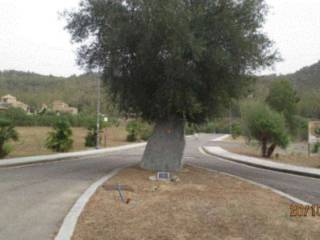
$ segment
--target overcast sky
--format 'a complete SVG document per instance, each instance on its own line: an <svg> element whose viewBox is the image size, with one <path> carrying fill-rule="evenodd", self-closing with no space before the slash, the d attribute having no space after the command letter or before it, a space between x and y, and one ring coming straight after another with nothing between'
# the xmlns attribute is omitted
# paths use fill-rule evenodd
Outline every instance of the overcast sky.
<svg viewBox="0 0 320 240"><path fill-rule="evenodd" d="M65 22L58 17L58 13L66 9L75 8L78 4L80 0L0 0L0 70L4 70L11 69L63 76L82 73L75 63L75 47L71 45L69 34L63 29ZM264 31L268 34L271 39L275 41L275 46L279 49L284 61L276 64L274 69L270 69L261 73L288 73L293 72L305 66L310 65L320 60L320 0L267 0L271 8Z"/></svg>

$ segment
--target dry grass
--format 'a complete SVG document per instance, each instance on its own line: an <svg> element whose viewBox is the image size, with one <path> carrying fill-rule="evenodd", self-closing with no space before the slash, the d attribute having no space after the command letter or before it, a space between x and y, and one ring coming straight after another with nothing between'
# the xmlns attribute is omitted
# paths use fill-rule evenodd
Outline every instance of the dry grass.
<svg viewBox="0 0 320 240"><path fill-rule="evenodd" d="M19 134L19 142L12 142L13 150L9 155L8 158L17 157L39 155L54 153L52 151L48 150L45 146L46 139L48 135L48 132L52 131L52 129L48 127L17 127L16 129ZM117 128L111 128L107 130L107 144L102 145L107 147L126 144L126 130L122 127ZM85 137L87 134L87 130L83 128L73 128L73 138L74 142L72 151L86 150L86 148L84 145L85 141Z"/></svg>
<svg viewBox="0 0 320 240"><path fill-rule="evenodd" d="M290 164L308 167L320 168L320 155L313 155L309 157L307 151L307 143L293 143L287 150L277 149L270 160L277 162L285 163ZM239 154L256 157L261 157L261 151L258 145L251 145L247 144L244 138L240 137L241 138L234 139L230 138L225 141L240 143L242 145L237 147L233 146L223 146L223 148L229 151Z"/></svg>
<svg viewBox="0 0 320 240"><path fill-rule="evenodd" d="M181 240L205 240L224 239L232 240L249 239L279 239L283 240L302 239L319 239L320 225L320 218L311 217L299 218L290 218L289 201L271 192L227 176L194 168L188 167L178 174L181 181L173 183L162 183L149 181L148 177L153 173L136 168L126 169L106 183L106 185L121 183L129 185L134 189L134 193L125 192L126 197L132 199L129 204L121 203L117 192L107 191L101 187L87 205L77 224L73 240L153 240L157 239L166 240L176 239Z"/></svg>

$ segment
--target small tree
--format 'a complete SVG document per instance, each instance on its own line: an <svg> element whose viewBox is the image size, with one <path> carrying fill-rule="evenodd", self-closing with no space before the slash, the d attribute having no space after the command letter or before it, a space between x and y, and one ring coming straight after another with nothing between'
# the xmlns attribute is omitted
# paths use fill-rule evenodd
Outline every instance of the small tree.
<svg viewBox="0 0 320 240"><path fill-rule="evenodd" d="M10 153L10 149L8 145L7 146L7 142L11 140L16 141L18 140L18 134L14 128L14 125L9 121L4 119L0 119L0 158L2 158L6 156Z"/></svg>
<svg viewBox="0 0 320 240"><path fill-rule="evenodd" d="M46 143L47 148L52 150L56 152L66 152L68 151L73 147L72 130L69 122L63 119L60 119L55 123L53 127L54 131L50 132Z"/></svg>
<svg viewBox="0 0 320 240"><path fill-rule="evenodd" d="M250 102L242 105L241 110L242 123L244 130L244 134L250 139L255 139L259 141L261 145L262 156L269 158L271 157L276 147L279 146L283 148L286 148L289 142L288 135L286 131L285 120L283 116L279 113L271 109L270 107L263 103Z"/></svg>

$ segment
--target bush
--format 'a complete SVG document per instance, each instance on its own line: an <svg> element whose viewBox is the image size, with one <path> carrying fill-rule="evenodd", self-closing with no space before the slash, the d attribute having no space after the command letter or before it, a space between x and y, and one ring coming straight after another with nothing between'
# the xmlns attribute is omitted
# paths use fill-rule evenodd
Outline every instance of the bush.
<svg viewBox="0 0 320 240"><path fill-rule="evenodd" d="M320 143L319 142L315 144L312 150L313 153L319 153L320 151Z"/></svg>
<svg viewBox="0 0 320 240"><path fill-rule="evenodd" d="M215 133L228 134L230 133L229 128L229 119L227 118L217 118L217 120L216 118L214 122L215 124Z"/></svg>
<svg viewBox="0 0 320 240"><path fill-rule="evenodd" d="M239 123L233 123L231 129L232 138L235 139L239 137L242 133L241 124Z"/></svg>
<svg viewBox="0 0 320 240"><path fill-rule="evenodd" d="M97 126L96 119L90 119L90 122L88 119L86 126L88 132L85 138L85 146L88 147L94 147L98 144L96 144L97 138ZM108 122L104 122L101 117L100 121L99 142L100 145L102 137L101 139L101 137L102 129L107 128L114 126L119 127L120 123L118 119L116 118L110 118L109 117Z"/></svg>
<svg viewBox="0 0 320 240"><path fill-rule="evenodd" d="M73 143L72 136L72 132L70 124L67 120L64 119L60 119L55 123L53 127L54 131L50 132L46 143L47 148L52 150L56 152L65 152L69 151L72 147Z"/></svg>
<svg viewBox="0 0 320 240"><path fill-rule="evenodd" d="M137 120L132 120L128 122L126 129L128 133L127 137L127 141L132 142L134 142L138 140L138 136L141 126L139 121Z"/></svg>
<svg viewBox="0 0 320 240"><path fill-rule="evenodd" d="M211 134L215 132L215 123L212 121L210 121L206 123L199 126L198 127L198 131L196 132L210 133L211 133Z"/></svg>
<svg viewBox="0 0 320 240"><path fill-rule="evenodd" d="M140 132L139 134L141 139L145 141L147 141L151 136L153 132L153 131L152 127L148 124L147 123L143 123L142 128L141 126Z"/></svg>
<svg viewBox="0 0 320 240"><path fill-rule="evenodd" d="M93 129L88 129L88 132L85 138L85 146L88 147L94 147L96 146L97 136L97 132L96 128L91 128ZM100 140L101 142L101 139Z"/></svg>
<svg viewBox="0 0 320 240"><path fill-rule="evenodd" d="M286 148L289 142L288 134L286 128L286 124L285 119L283 115L271 109L270 107L263 103L255 102L247 102L241 106L241 114L243 127L244 131L243 132L249 139L253 138L259 141L261 145L262 155L264 157L271 157L276 147L279 146L283 148Z"/></svg>
<svg viewBox="0 0 320 240"><path fill-rule="evenodd" d="M67 114L63 114L57 115L56 113L50 112L45 113L36 115L28 114L21 109L17 108L10 108L5 111L0 113L0 118L9 119L13 125L18 126L47 126L52 127L61 117L65 119L69 122L71 126L76 127L85 127L91 124L90 123L95 121L96 116L92 115L93 116L81 114L75 115Z"/></svg>
<svg viewBox="0 0 320 240"><path fill-rule="evenodd" d="M294 122L295 128L295 132L294 137L298 140L304 140L304 141L308 140L308 119L305 118L300 116L294 116L293 120Z"/></svg>
<svg viewBox="0 0 320 240"><path fill-rule="evenodd" d="M97 127L96 123L92 123L91 125L87 127L88 131L88 132L85 138L85 146L88 147L94 147L98 144L96 144L97 140ZM100 128L101 127L99 132L101 133L104 126L101 122L100 124ZM100 133L99 140L99 145L101 142L101 135Z"/></svg>
<svg viewBox="0 0 320 240"><path fill-rule="evenodd" d="M185 125L185 134L187 135L191 135L195 133L196 132L195 129L194 124L191 124L189 123Z"/></svg>
<svg viewBox="0 0 320 240"><path fill-rule="evenodd" d="M133 142L137 141L141 139L147 141L152 134L152 126L151 126L147 123L139 119L135 119L128 122L126 129L128 133L127 137L127 141L132 142Z"/></svg>
<svg viewBox="0 0 320 240"><path fill-rule="evenodd" d="M18 140L18 134L15 129L13 124L8 120L4 119L0 119L0 158L4 158L6 156L10 153L12 149L10 145L7 142L11 140L16 141Z"/></svg>

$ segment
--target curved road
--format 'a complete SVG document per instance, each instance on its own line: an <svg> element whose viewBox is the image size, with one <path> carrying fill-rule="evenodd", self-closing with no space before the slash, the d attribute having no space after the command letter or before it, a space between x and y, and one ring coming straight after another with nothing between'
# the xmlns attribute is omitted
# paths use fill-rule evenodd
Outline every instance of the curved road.
<svg viewBox="0 0 320 240"><path fill-rule="evenodd" d="M143 152L143 148L137 148L98 156L82 158L38 165L12 168L0 169L0 240L40 240L53 239L69 209L70 209L82 192L91 184L112 170L116 168L130 164L137 163L140 159ZM250 167L203 154L198 151L199 146L215 144L209 141L216 136L201 134L199 140L193 137L187 138L187 144L185 152L185 161L194 164L204 167L242 177L280 190L302 200L312 203L316 203L320 204L320 179L316 179L298 176Z"/></svg>

